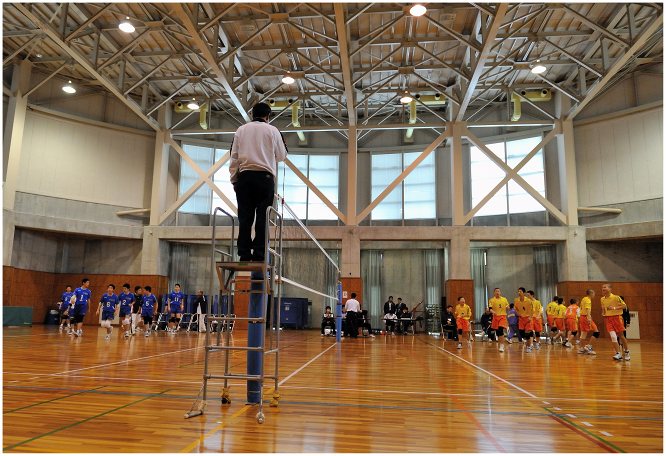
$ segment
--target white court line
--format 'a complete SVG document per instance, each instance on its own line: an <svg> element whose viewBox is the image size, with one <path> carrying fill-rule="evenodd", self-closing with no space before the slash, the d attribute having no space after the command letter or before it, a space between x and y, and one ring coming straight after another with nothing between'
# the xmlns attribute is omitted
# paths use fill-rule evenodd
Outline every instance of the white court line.
<svg viewBox="0 0 666 456"><path fill-rule="evenodd" d="M558 407L553 407L554 411L555 410L561 411L562 409Z"/></svg>
<svg viewBox="0 0 666 456"><path fill-rule="evenodd" d="M550 405L550 403L546 401L542 401L544 404L549 405Z"/></svg>
<svg viewBox="0 0 666 456"><path fill-rule="evenodd" d="M573 419L577 418L575 415L571 414L567 414L565 415Z"/></svg>
<svg viewBox="0 0 666 456"><path fill-rule="evenodd" d="M600 433L608 437L612 437L614 435L605 431L600 431Z"/></svg>
<svg viewBox="0 0 666 456"><path fill-rule="evenodd" d="M582 421L583 424L588 427L593 427L593 425L592 424L588 422Z"/></svg>
<svg viewBox="0 0 666 456"><path fill-rule="evenodd" d="M338 342L336 342L307 362L300 367L282 380L278 383L278 387L280 386L290 379L316 360L327 352L332 348L336 346Z"/></svg>
<svg viewBox="0 0 666 456"><path fill-rule="evenodd" d="M433 345L432 346L449 354L454 357L479 370L497 379L522 392L526 395L534 399L538 399L537 396L514 384L500 377L493 373L486 370L475 364L470 362L459 356L447 350L437 346Z"/></svg>
<svg viewBox="0 0 666 456"><path fill-rule="evenodd" d="M430 392L411 391L393 390L362 389L348 388L317 387L299 386L286 386L283 388L292 389L319 390L332 391L367 392L390 394L421 395L452 396L477 397L485 398L489 396L486 394L472 394L452 393ZM493 398L502 398L515 399L517 396L501 395L502 396L493 395Z"/></svg>

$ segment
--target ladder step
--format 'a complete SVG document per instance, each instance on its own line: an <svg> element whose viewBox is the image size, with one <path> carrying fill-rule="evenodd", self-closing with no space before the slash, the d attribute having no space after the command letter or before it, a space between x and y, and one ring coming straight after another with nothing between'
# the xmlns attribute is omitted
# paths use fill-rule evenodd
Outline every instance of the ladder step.
<svg viewBox="0 0 666 456"><path fill-rule="evenodd" d="M276 256L280 258L282 257L278 252L270 248L269 247L269 252Z"/></svg>
<svg viewBox="0 0 666 456"><path fill-rule="evenodd" d="M276 376L272 375L271 376L267 375L262 376L258 375L233 374L219 375L209 374L204 376L205 378L210 379L231 379L252 380L271 379L276 379Z"/></svg>
<svg viewBox="0 0 666 456"><path fill-rule="evenodd" d="M236 271L263 272L267 269L265 263L261 262L239 262L224 261L220 262L216 262L216 266L221 269Z"/></svg>
<svg viewBox="0 0 666 456"><path fill-rule="evenodd" d="M258 323L264 323L266 318L262 317L219 317L214 320L220 320L221 322L244 321L248 321ZM213 322L213 317L209 317L209 321Z"/></svg>
<svg viewBox="0 0 666 456"><path fill-rule="evenodd" d="M237 346L239 347L232 346L228 346L213 345L206 347L208 350L213 351L221 350L222 351L227 350L232 351L230 350L249 351L262 351L265 349L262 347L253 347Z"/></svg>

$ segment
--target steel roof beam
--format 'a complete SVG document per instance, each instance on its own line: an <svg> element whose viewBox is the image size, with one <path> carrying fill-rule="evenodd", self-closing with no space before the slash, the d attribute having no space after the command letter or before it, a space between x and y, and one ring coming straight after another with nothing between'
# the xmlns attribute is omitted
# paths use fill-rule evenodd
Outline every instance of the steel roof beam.
<svg viewBox="0 0 666 456"><path fill-rule="evenodd" d="M355 126L357 122L357 118L354 99L354 90L352 78L352 70L350 52L347 37L347 25L343 8L343 4L335 3L334 6L339 55L344 85L344 92L346 101L348 117L350 126Z"/></svg>

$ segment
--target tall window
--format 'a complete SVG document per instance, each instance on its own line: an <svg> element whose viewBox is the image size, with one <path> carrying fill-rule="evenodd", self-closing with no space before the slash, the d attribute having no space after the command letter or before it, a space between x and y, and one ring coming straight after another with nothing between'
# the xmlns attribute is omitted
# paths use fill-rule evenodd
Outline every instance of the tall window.
<svg viewBox="0 0 666 456"><path fill-rule="evenodd" d="M204 184L179 208L179 212L192 213L209 213L211 205L211 188ZM183 149L193 160L199 167L205 170L211 166L213 149L209 147L195 145L183 144ZM181 159L179 189L179 197L199 179L199 176L187 161Z"/></svg>
<svg viewBox="0 0 666 456"><path fill-rule="evenodd" d="M498 215L510 213L514 214L532 212L539 212L544 210L543 206L530 195L516 181L511 180L505 185L477 212L476 216ZM476 206L505 176L504 171L500 168L478 148L473 145L470 150L471 166L472 207ZM542 140L541 136L530 137L487 144L488 148L498 157L510 167L514 168ZM517 173L540 194L545 197L545 184L543 150L539 150L536 155Z"/></svg>
<svg viewBox="0 0 666 456"><path fill-rule="evenodd" d="M280 163L278 170L278 184L277 193L283 193L283 184L285 201L301 220L337 220L337 216L325 205L313 191L309 189L301 179L288 167L284 163ZM337 208L339 197L339 155L298 155L290 154L289 159L329 200ZM289 217L285 213L285 218Z"/></svg>
<svg viewBox="0 0 666 456"><path fill-rule="evenodd" d="M386 198L372 210L372 220L432 219L436 216L436 193L435 152L427 156ZM408 152L406 153L380 154L372 154L371 190L372 201L419 156L422 152Z"/></svg>

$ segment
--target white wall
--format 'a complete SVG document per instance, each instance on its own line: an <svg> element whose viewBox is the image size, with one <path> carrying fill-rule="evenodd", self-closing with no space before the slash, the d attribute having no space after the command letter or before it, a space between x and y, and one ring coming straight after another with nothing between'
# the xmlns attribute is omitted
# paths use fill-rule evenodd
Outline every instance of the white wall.
<svg viewBox="0 0 666 456"><path fill-rule="evenodd" d="M663 107L592 123L587 123L574 127L579 201L580 206L595 206L659 198L663 196Z"/></svg>
<svg viewBox="0 0 666 456"><path fill-rule="evenodd" d="M23 192L98 203L139 208L149 207L152 177L154 139L149 136L93 126L29 111L26 117L18 190Z"/></svg>

